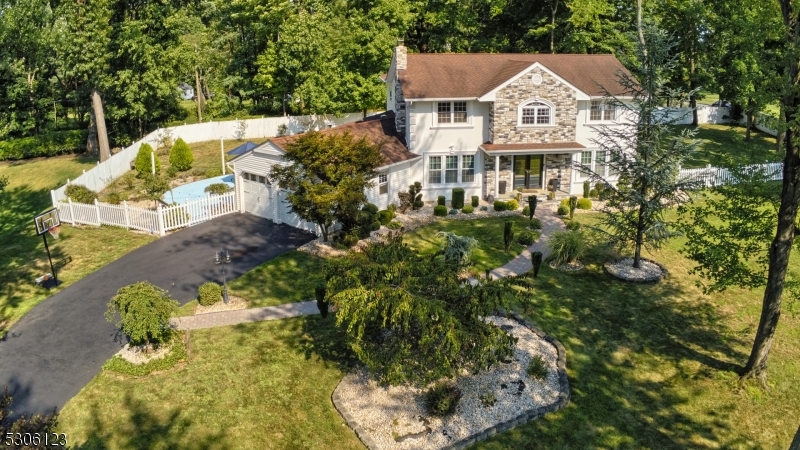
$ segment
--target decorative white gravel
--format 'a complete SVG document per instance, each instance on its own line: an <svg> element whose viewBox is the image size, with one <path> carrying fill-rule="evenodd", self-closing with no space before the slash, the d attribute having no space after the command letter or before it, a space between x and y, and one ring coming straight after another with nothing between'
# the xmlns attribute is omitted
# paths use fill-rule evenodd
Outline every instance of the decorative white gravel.
<svg viewBox="0 0 800 450"><path fill-rule="evenodd" d="M126 344L116 355L121 357L132 364L143 364L155 359L160 359L165 357L169 351L169 346L164 345L153 351L149 352L144 351L144 346L135 346L131 347L130 344Z"/></svg>
<svg viewBox="0 0 800 450"><path fill-rule="evenodd" d="M246 299L237 296L229 295L229 301L227 304L221 300L211 305L205 306L198 304L195 308L194 313L195 315L211 313L225 311L245 309L248 307L248 303Z"/></svg>
<svg viewBox="0 0 800 450"><path fill-rule="evenodd" d="M574 261L570 263L565 263L558 266L555 265L554 262L549 262L549 266L554 269L569 272L580 271L585 267L584 264L579 261Z"/></svg>
<svg viewBox="0 0 800 450"><path fill-rule="evenodd" d="M644 260L640 260L640 269L633 268L633 258L625 258L613 263L606 263L604 267L612 275L625 280L643 282L657 281L664 275L662 269L657 264Z"/></svg>
<svg viewBox="0 0 800 450"><path fill-rule="evenodd" d="M476 375L465 374L454 381L462 393L462 397L453 415L443 418L428 415L424 406L424 390L405 386L382 386L370 378L365 369L358 370L345 376L335 391L340 400L338 406L343 414L351 416L358 427L367 434L379 449L440 449L499 424L516 418L524 411L549 405L556 402L560 393L557 368L557 348L514 320L493 316L486 319L496 325L501 326L518 339L513 360L507 364L501 363L490 370ZM544 381L531 380L527 374L528 363L535 354L541 356L546 364L549 373ZM482 404L480 396L487 393L493 394L496 399L495 405L487 407Z"/></svg>

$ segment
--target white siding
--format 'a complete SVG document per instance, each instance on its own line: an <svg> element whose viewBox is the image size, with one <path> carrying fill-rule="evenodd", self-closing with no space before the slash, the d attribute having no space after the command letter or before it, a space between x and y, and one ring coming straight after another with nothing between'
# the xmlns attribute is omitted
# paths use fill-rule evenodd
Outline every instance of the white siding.
<svg viewBox="0 0 800 450"><path fill-rule="evenodd" d="M435 110L438 102L417 101L407 108L410 112L408 129L411 149L414 153L421 154L430 150L448 151L452 145L454 151L477 151L479 145L488 141L489 135L488 121L490 104L474 101L468 101L468 124L453 126L437 126L435 122Z"/></svg>

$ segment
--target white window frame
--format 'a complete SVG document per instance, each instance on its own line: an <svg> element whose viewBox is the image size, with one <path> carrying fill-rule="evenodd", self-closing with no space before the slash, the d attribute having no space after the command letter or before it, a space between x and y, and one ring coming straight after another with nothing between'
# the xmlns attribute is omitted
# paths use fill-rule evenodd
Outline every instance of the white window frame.
<svg viewBox="0 0 800 450"><path fill-rule="evenodd" d="M475 173L476 155L461 155L460 159L461 171L461 183L475 183ZM472 167L466 167L465 160L467 157L472 158ZM468 176L472 179L467 180Z"/></svg>
<svg viewBox="0 0 800 450"><path fill-rule="evenodd" d="M388 195L388 172L383 172L378 174L378 191L379 195Z"/></svg>
<svg viewBox="0 0 800 450"><path fill-rule="evenodd" d="M427 167L428 175L427 179L429 184L443 184L444 177L443 170L443 165L442 156L438 155L428 156L428 162ZM439 181L433 181L432 174L438 173L439 177ZM434 169L432 166L434 159L438 160L438 168Z"/></svg>
<svg viewBox="0 0 800 450"><path fill-rule="evenodd" d="M589 109L587 117L588 121L593 123L610 122L614 122L617 120L619 109L604 100L595 99L589 101ZM592 111L596 111L600 114L600 119L592 119ZM596 104L599 109L592 109ZM608 117L611 112L611 118Z"/></svg>
<svg viewBox="0 0 800 450"><path fill-rule="evenodd" d="M446 155L444 159L444 176L442 184L455 184L459 183L460 175L459 177L461 159L460 155ZM448 176L455 173L455 179L451 181L448 181ZM455 158L455 165L453 168L447 165Z"/></svg>
<svg viewBox="0 0 800 450"><path fill-rule="evenodd" d="M534 128L551 127L555 126L555 119L556 111L554 103L538 98L521 102L518 107L517 120L517 127ZM549 110L549 119L548 123L536 123L539 116L539 110L546 108ZM523 112L527 109L534 109L534 123L523 123Z"/></svg>
<svg viewBox="0 0 800 450"><path fill-rule="evenodd" d="M455 100L453 101L436 101L432 102L433 106L433 127L472 127L471 109L470 102L465 100ZM439 114L439 105L448 105L449 109L449 121L445 122L440 122ZM455 110L457 105L460 109L463 105L464 111L458 111L458 113L464 113L464 122L455 122L457 112Z"/></svg>
<svg viewBox="0 0 800 450"><path fill-rule="evenodd" d="M589 150L578 153L578 162L583 166L589 167L592 170L594 170L594 158L595 154L593 150ZM582 171L583 170L577 170L577 179L580 181L584 181L590 178L590 174ZM586 162L588 158L588 163Z"/></svg>

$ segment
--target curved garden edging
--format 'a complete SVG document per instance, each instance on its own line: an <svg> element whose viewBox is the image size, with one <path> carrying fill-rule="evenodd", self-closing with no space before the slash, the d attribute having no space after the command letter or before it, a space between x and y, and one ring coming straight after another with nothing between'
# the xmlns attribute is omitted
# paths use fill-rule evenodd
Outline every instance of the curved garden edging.
<svg viewBox="0 0 800 450"><path fill-rule="evenodd" d="M616 280L628 283L641 284L654 284L664 279L668 278L669 273L666 267L662 264L656 261L645 258L641 258L642 261L646 261L659 267L662 272L660 276L640 280L632 279L627 279L614 274L609 271L605 265L610 263L603 264L603 270L605 274ZM611 262L611 264L619 263L625 257Z"/></svg>
<svg viewBox="0 0 800 450"><path fill-rule="evenodd" d="M512 318L537 336L555 347L557 354L556 364L559 386L559 393L556 401L548 405L523 411L514 418L485 429L449 445L443 449L462 449L502 432L512 429L519 425L539 418L546 414L560 410L568 404L570 395L568 378L566 371L566 352L564 346L556 339L548 335L518 314L512 311L507 313L501 310L498 315ZM365 430L360 427L352 416L345 411L341 404L341 400L338 390L338 384L331 397L334 406L350 427L369 450L376 450L378 446Z"/></svg>

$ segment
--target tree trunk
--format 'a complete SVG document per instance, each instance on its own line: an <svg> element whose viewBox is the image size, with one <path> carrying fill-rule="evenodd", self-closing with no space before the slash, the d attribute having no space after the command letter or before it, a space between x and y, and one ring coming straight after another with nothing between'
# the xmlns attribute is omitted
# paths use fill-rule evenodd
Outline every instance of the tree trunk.
<svg viewBox="0 0 800 450"><path fill-rule="evenodd" d="M94 115L93 110L90 110L88 132L86 150L88 154L93 155L99 155L99 146L97 134L96 123Z"/></svg>
<svg viewBox="0 0 800 450"><path fill-rule="evenodd" d="M104 162L111 157L110 150L103 110L102 100L97 90L93 89L91 94L92 102L92 110L93 110L96 127L100 158L100 162Z"/></svg>
<svg viewBox="0 0 800 450"><path fill-rule="evenodd" d="M555 0L554 5L551 9L551 20L550 43L550 53L555 54L554 47L554 42L555 24L558 4L558 0Z"/></svg>
<svg viewBox="0 0 800 450"><path fill-rule="evenodd" d="M635 243L635 248L633 264L633 268L640 268L641 262L641 250L643 241L644 227L644 218L642 210L643 206L640 206L638 217L637 227L637 231Z"/></svg>
<svg viewBox="0 0 800 450"><path fill-rule="evenodd" d="M762 304L762 310L758 328L749 359L740 374L744 378L758 378L765 382L768 357L780 315L781 298L789 262L790 253L795 235L795 226L800 195L800 144L795 136L797 124L795 122L800 100L800 95L796 88L800 84L798 66L796 61L787 60L786 71L786 81L782 101L782 108L785 113L785 119L788 126L785 137L786 153L784 158L781 202L778 212L778 224L775 238L770 248L768 276ZM792 0L780 0L783 18L787 29L787 39L791 52L798 48L797 40L800 35L800 22L796 16L797 12L792 9Z"/></svg>
<svg viewBox="0 0 800 450"><path fill-rule="evenodd" d="M326 242L328 241L328 226L324 224L319 224L320 227L322 231L323 237L323 241Z"/></svg>
<svg viewBox="0 0 800 450"><path fill-rule="evenodd" d="M746 142L750 142L751 134L752 118L752 114L748 111L745 112L746 124L746 135L744 141Z"/></svg>
<svg viewBox="0 0 800 450"><path fill-rule="evenodd" d="M789 447L789 450L800 450L800 427L798 427L798 429Z"/></svg>
<svg viewBox="0 0 800 450"><path fill-rule="evenodd" d="M205 105L205 100L200 79L199 68L195 68L196 84L196 98L198 119L198 123L202 123L202 111Z"/></svg>
<svg viewBox="0 0 800 450"><path fill-rule="evenodd" d="M690 97L689 99L690 103L690 107L692 110L693 119L692 120L692 126L698 126L698 115L696 99L696 94L693 93Z"/></svg>

